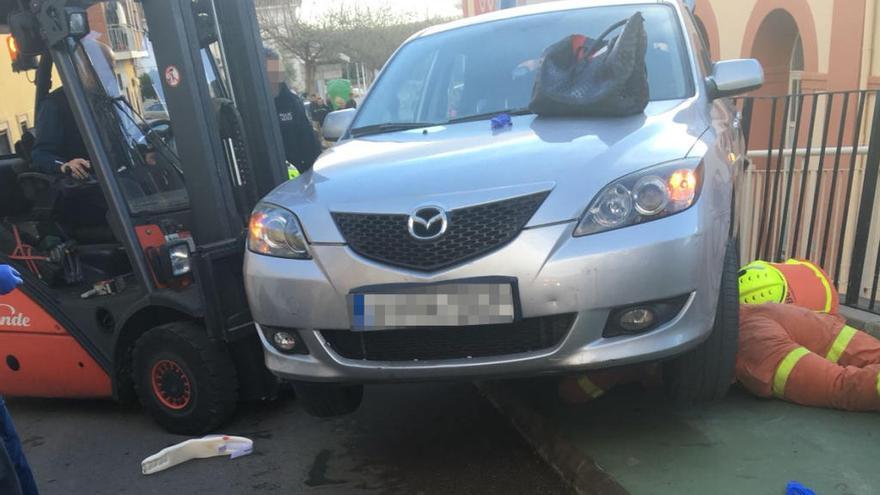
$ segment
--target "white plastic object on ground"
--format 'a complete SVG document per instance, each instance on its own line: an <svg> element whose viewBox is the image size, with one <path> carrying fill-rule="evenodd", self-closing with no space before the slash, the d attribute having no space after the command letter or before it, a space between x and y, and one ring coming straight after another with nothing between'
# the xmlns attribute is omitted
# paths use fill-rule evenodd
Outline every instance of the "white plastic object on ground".
<svg viewBox="0 0 880 495"><path fill-rule="evenodd" d="M211 435L198 439L191 439L166 448L142 461L142 471L144 475L156 473L193 459L206 458L227 455L232 459L251 454L253 450L253 440L244 437L221 435Z"/></svg>

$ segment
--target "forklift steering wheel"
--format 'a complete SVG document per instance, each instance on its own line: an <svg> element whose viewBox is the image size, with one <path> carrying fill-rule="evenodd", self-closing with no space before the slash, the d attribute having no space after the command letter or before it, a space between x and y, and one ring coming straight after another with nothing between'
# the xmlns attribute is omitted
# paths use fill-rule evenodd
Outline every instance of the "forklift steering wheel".
<svg viewBox="0 0 880 495"><path fill-rule="evenodd" d="M167 119L159 119L148 122L149 131L154 132L162 138L162 139L167 141L173 134L171 123L171 121Z"/></svg>
<svg viewBox="0 0 880 495"><path fill-rule="evenodd" d="M76 189L94 186L98 185L98 182L93 172L90 172L87 178L83 180L80 180L68 175L61 177L60 184L63 189L68 190Z"/></svg>

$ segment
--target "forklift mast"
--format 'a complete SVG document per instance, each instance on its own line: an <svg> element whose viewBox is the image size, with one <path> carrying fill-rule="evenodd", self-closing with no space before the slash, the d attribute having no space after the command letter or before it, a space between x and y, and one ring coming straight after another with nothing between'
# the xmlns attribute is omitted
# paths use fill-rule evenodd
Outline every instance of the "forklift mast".
<svg viewBox="0 0 880 495"><path fill-rule="evenodd" d="M227 172L219 125L213 108L200 49L204 47L205 38L213 35L219 44L227 74L231 74L232 98L243 120L243 130L249 154L248 161L253 171L258 197L263 196L285 179L283 147L277 123L272 120L274 104L268 92L268 83L265 73L263 49L253 3L249 1L228 0L144 0L143 4L158 65L163 81L168 108L174 127L184 174L197 180L197 186L188 188L192 204L193 232L199 246L239 241L244 226L233 208L231 177ZM176 72L176 85L169 84L169 75ZM252 167L256 164L277 164L277 166ZM215 27L216 33L205 33Z"/></svg>
<svg viewBox="0 0 880 495"><path fill-rule="evenodd" d="M254 4L251 0L141 0L175 139L176 149L189 197L188 230L195 248L190 254L202 308L193 308L194 316L202 318L211 335L222 340L236 340L235 334L252 329L241 273L247 218L256 201L287 179L283 147L264 65L264 52ZM156 283L136 230L145 223L131 216L121 187L114 178L115 166L102 141L97 117L80 78L82 61L76 57L77 40L88 33L76 32L87 28L86 7L102 2L77 0L21 0L21 10L33 14L61 80L109 207L109 221L128 253L134 273L150 298L158 300L179 297ZM205 73L219 67L202 52L215 42L214 53L219 53L225 77L220 78L228 97L219 104ZM229 119L223 123L218 108L233 109L232 130L238 147L224 141L221 128L230 126ZM41 64L40 73L49 74L47 64ZM231 167L238 167L239 173L230 173ZM208 58L215 67L205 67Z"/></svg>

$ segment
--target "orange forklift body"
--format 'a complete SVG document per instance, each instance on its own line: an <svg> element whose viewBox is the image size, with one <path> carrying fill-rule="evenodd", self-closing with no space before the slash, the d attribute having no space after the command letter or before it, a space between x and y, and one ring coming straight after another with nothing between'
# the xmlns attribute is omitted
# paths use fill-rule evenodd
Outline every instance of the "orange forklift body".
<svg viewBox="0 0 880 495"><path fill-rule="evenodd" d="M101 367L63 327L36 303L19 289L0 298L0 386L0 394L15 396L83 398L100 398L113 396L110 377Z"/></svg>

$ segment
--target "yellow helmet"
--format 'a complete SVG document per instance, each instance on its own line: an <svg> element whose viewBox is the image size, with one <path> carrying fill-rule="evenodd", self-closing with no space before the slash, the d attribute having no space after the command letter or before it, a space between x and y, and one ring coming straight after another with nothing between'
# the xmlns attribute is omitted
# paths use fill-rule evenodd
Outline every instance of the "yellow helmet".
<svg viewBox="0 0 880 495"><path fill-rule="evenodd" d="M742 304L782 303L786 301L788 290L786 280L782 273L770 263L763 261L755 261L741 268L739 275L739 299Z"/></svg>

